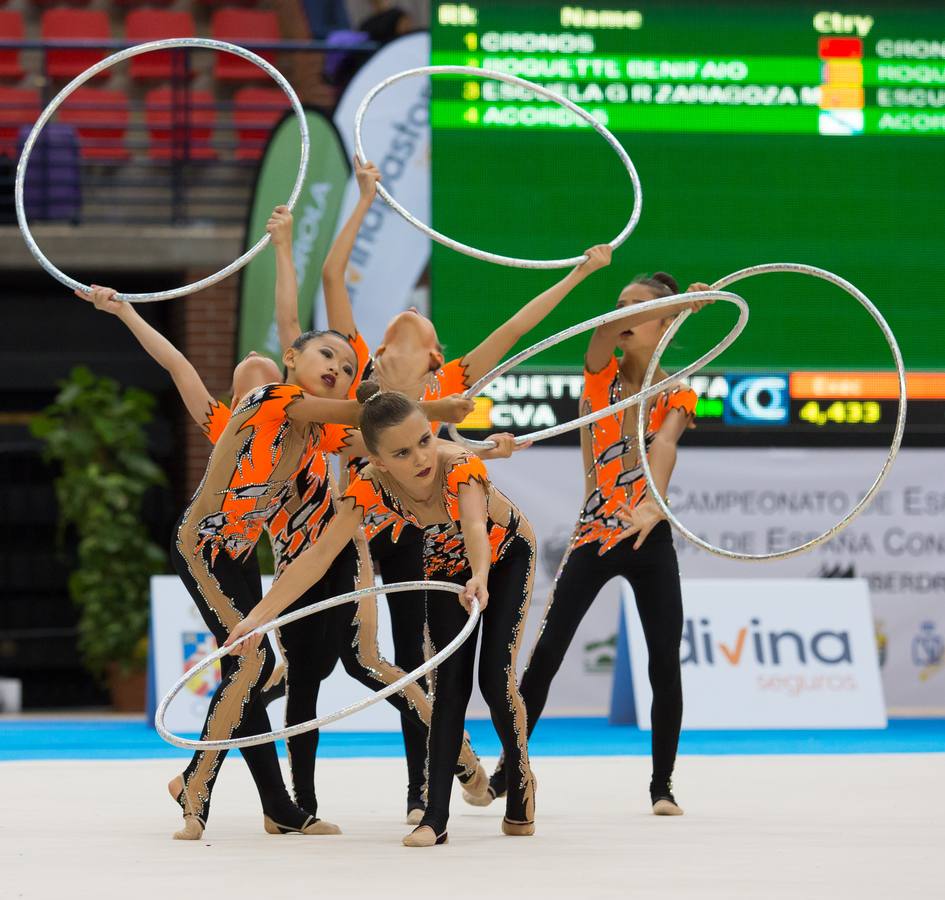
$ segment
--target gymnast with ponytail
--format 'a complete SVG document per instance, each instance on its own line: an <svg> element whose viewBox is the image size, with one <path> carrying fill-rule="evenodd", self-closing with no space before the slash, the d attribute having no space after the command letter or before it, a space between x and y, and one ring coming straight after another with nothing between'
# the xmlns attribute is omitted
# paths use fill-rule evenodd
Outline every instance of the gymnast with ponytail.
<svg viewBox="0 0 945 900"><path fill-rule="evenodd" d="M654 815L680 815L683 811L674 798L671 784L682 718L682 692L679 654L683 621L679 571L671 530L656 502L648 494L636 439L636 405L594 422L581 430L585 499L540 624L537 638L520 684L530 732L543 712L551 684L583 618L603 586L614 577L623 576L632 586L649 654L649 677L652 688L652 775L649 791ZM643 377L661 336L673 320L660 309L598 327L593 334L586 353L580 415L597 411L641 390ZM697 395L686 385L679 382L647 402L646 450L656 485L665 497L676 460L677 442L692 425ZM651 277L639 276L619 294L617 309L679 293L675 278L660 271ZM483 806L506 793L508 780L502 759L484 795L463 794L469 804ZM695 301L686 307L698 312L708 301ZM704 283L690 285L689 292L709 290ZM656 380L668 377L659 369Z"/></svg>
<svg viewBox="0 0 945 900"><path fill-rule="evenodd" d="M347 336L357 354L363 378L376 382L384 391L400 391L412 399L430 400L462 393L500 362L514 345L553 312L585 278L610 264L611 248L605 244L588 249L587 260L523 306L475 346L447 361L432 321L412 307L394 316L387 324L381 344L371 353L357 326L345 278L359 229L373 203L381 176L377 166L354 157L353 164L360 192L359 202L337 236L323 266L323 282L328 326ZM422 579L423 542L419 530L397 518L372 515L364 522L364 531L376 569L385 583ZM406 592L389 605L396 665L408 672L422 664L425 605L424 592ZM408 773L407 821L415 825L423 816L426 742L405 716L402 725ZM294 294L283 301L276 297L276 319L283 346L290 345L300 327ZM505 457L525 447L515 444L513 434L504 433L489 435L497 448L479 454L483 460ZM461 768L456 773L468 793L483 794L489 785L484 772ZM365 460L354 457L351 473L355 474Z"/></svg>
<svg viewBox="0 0 945 900"><path fill-rule="evenodd" d="M235 653L252 654L261 637L257 635L236 644L257 627L277 617L322 576L369 516L376 515L409 524L422 533L424 578L448 580L466 588L460 600L426 591L426 620L433 648L445 646L462 628L473 598L484 612L476 633L436 669L432 718L427 740L428 784L425 808L419 826L403 839L407 847L432 847L446 842L452 779L463 738L464 717L472 689L478 631L482 633L478 681L505 753L508 790L502 832L507 835L534 834L535 786L528 760L526 712L516 684L516 661L531 594L535 562L535 536L529 523L513 503L490 483L483 461L453 443L436 438L419 402L396 391L379 391L377 385L366 381L356 391L362 406L359 425L369 461L352 480L337 506L337 513L315 543L288 565L267 595L232 630L227 641Z"/></svg>

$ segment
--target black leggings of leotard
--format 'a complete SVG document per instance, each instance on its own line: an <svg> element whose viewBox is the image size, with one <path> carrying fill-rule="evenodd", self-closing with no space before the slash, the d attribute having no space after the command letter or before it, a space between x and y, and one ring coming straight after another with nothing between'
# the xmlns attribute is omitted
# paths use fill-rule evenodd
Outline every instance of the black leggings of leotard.
<svg viewBox="0 0 945 900"><path fill-rule="evenodd" d="M527 707L529 731L534 728L545 706L550 686L581 621L601 589L611 578L624 577L632 586L648 649L648 672L653 694L651 711L652 737L653 786L661 790L670 779L674 768L682 717L682 698L680 652L683 617L678 563L669 524L663 521L656 526L638 550L633 550L634 537L624 539L602 556L598 555L599 543L590 543L571 550L563 560L520 686L521 693ZM499 794L506 788L501 766L492 780L493 789Z"/></svg>
<svg viewBox="0 0 945 900"><path fill-rule="evenodd" d="M422 824L432 827L438 836L446 830L455 762L463 739L464 718L472 688L478 634L482 635L479 663L479 685L503 748L507 771L516 773L508 788L506 818L516 822L534 821L534 786L528 760L526 711L516 685L516 660L531 594L535 562L534 545L519 534L514 538L499 561L492 565L488 579L489 601L475 633L436 669L433 712L428 744L429 762L428 799ZM467 614L454 595L428 591L427 618L431 641L435 648L441 648L455 637L467 620ZM468 569L447 579L463 585L472 575Z"/></svg>
<svg viewBox="0 0 945 900"><path fill-rule="evenodd" d="M222 548L216 550L208 543L196 551L181 547L178 541L179 525L170 549L174 567L190 593L206 626L220 644L225 640L231 628L259 602L262 594L259 571L254 552L241 561L235 560ZM265 733L271 728L264 704L258 701L274 669L274 652L267 637L255 652L238 656L225 656L221 661L222 680L211 701L201 737L215 739ZM283 780L274 743L240 749L255 782L264 812L279 824L291 828L300 828L309 816L291 802ZM185 814L195 816L205 823L208 817L213 786L227 751L197 751L183 773L185 788L181 801Z"/></svg>
<svg viewBox="0 0 945 900"><path fill-rule="evenodd" d="M424 629L426 618L424 591L393 594L389 601L395 665L409 673L424 662ZM391 538L391 527L375 536L368 546L383 582L389 584L405 581L424 580L423 549L423 532L419 529L406 524L395 543ZM427 748L426 729L417 729L413 717L402 715L401 722L408 773L408 808L422 808ZM427 683L422 679L418 683L425 688Z"/></svg>

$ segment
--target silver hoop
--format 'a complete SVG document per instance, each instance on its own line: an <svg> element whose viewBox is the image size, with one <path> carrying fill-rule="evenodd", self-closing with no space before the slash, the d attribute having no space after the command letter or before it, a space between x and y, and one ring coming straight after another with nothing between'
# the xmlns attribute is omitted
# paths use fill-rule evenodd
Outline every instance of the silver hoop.
<svg viewBox="0 0 945 900"><path fill-rule="evenodd" d="M722 549L704 540L685 527L675 516L654 484L645 447L645 412L641 405L637 423L637 437L641 463L649 494L657 503L672 526L690 542L718 556L743 561L764 561L787 558L807 551L829 539L844 529L869 503L884 481L901 445L906 415L906 375L900 350L892 331L882 315L870 300L856 287L844 279L826 270L802 264L772 263L745 268L715 281L712 289L720 289L750 276L771 273L796 273L814 276L840 287L857 300L870 314L879 326L891 351L897 370L899 389L897 421L891 447L878 476L861 500L834 526L813 539L787 550L762 554L748 554ZM663 353L684 319L685 314L673 322L661 338L651 359L642 384L645 391L656 370Z"/></svg>
<svg viewBox="0 0 945 900"><path fill-rule="evenodd" d="M301 103L287 79L268 62L253 52L231 43L205 38L172 38L143 43L120 51L102 60L83 72L65 86L51 101L34 125L26 141L17 167L15 183L15 206L19 227L30 252L44 270L59 282L72 289L88 292L91 288L65 274L50 262L40 249L29 229L24 206L24 187L27 164L39 133L59 107L77 88L103 70L125 60L151 51L175 48L199 48L228 52L255 64L262 69L276 82L286 95L299 122L301 137L301 155L299 172L287 204L290 210L294 207L302 188L308 167L310 146L307 121ZM117 294L112 299L130 302L151 302L176 298L198 292L219 282L243 267L268 245L270 237L267 232L257 243L236 260L216 273L193 283L171 290L147 293Z"/></svg>
<svg viewBox="0 0 945 900"><path fill-rule="evenodd" d="M394 694L421 678L453 654L474 631L480 616L480 603L474 599L471 604L469 618L455 638L440 651L411 672L367 697L336 712L267 733L223 740L196 740L181 738L171 733L163 724L168 707L175 697L192 678L232 651L232 646L224 646L213 652L181 677L162 700L155 714L155 728L164 740L177 747L199 750L225 750L257 745L291 737L314 730L358 712ZM417 590L450 592L460 595L466 590L463 586L441 581L416 581L369 587L337 596L308 606L275 619L255 629L240 640L263 634L315 613L381 593L388 594Z"/></svg>
<svg viewBox="0 0 945 900"><path fill-rule="evenodd" d="M642 211L642 188L638 174L628 154L615 136L589 113L558 93L519 77L468 66L439 65L415 68L397 73L378 83L366 94L357 110L355 118L355 144L357 156L363 161L368 159L362 144L362 124L367 108L377 94L398 81L416 75L459 74L501 81L528 89L568 109L600 134L616 153L630 176L634 194L633 208L629 219L622 231L609 243L612 249L619 247L636 227ZM448 237L422 222L397 202L381 183L377 183L376 191L389 206L411 224L437 242L474 258L507 266L532 269L553 269L577 266L588 260L586 255L554 260L529 260L500 255L477 249Z"/></svg>
<svg viewBox="0 0 945 900"><path fill-rule="evenodd" d="M547 338L513 356L485 375L463 394L468 399L477 396L484 387L522 362L542 351L574 336L624 318L629 318L647 311L702 300L723 300L738 306L739 315L730 332L715 346L694 362L652 386L645 382L641 391L600 410L515 438L515 443L519 445L551 438L599 420L660 393L672 384L691 375L715 359L734 342L744 329L749 317L748 306L744 299L733 293L713 289L651 300L618 309L570 327ZM451 439L468 449L475 451L493 449L496 443L490 440L478 441L463 437L455 424L450 424L448 428ZM677 316L670 330L675 333L691 312L687 309Z"/></svg>

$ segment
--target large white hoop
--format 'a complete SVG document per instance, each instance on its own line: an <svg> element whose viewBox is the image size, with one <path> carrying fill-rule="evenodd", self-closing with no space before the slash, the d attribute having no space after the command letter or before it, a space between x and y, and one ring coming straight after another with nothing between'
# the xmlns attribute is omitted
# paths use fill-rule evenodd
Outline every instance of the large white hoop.
<svg viewBox="0 0 945 900"><path fill-rule="evenodd" d="M366 94L356 112L355 121L355 146L358 157L363 161L370 158L365 152L362 141L362 123L368 107L377 94L402 79L418 75L457 74L496 80L523 87L568 109L598 132L617 154L630 176L634 195L632 212L628 221L622 230L610 243L612 249L619 247L636 227L642 211L642 188L638 174L628 154L615 136L589 113L569 100L555 92L519 77L469 66L440 65L415 68L397 73L378 83ZM564 259L534 260L509 257L477 249L444 235L418 219L395 200L382 183L377 183L377 192L388 205L411 224L434 240L452 249L481 260L518 268L549 269L572 267L585 262L588 258L583 255Z"/></svg>
<svg viewBox="0 0 945 900"><path fill-rule="evenodd" d="M301 155L299 172L287 203L290 210L294 207L303 185L308 166L310 142L305 114L297 95L285 77L267 61L249 50L227 42L204 38L172 38L143 43L120 51L102 60L79 75L65 86L51 101L34 125L25 143L17 168L15 183L15 206L19 227L31 253L43 269L59 282L72 289L89 291L90 287L70 277L57 268L42 252L29 229L24 204L24 189L26 170L32 150L41 131L58 108L77 88L103 70L129 58L153 51L177 48L199 48L228 52L253 63L262 69L276 82L286 95L298 120L301 134ZM130 302L151 302L176 298L198 292L217 283L243 267L268 245L270 237L268 232L240 257L216 273L193 283L171 290L147 293L117 293L113 299Z"/></svg>
<svg viewBox="0 0 945 900"><path fill-rule="evenodd" d="M155 714L155 728L164 740L177 747L198 750L226 750L257 745L291 737L314 730L358 712L394 694L421 678L453 654L473 632L479 620L480 608L478 600L473 600L468 620L453 640L419 667L369 696L336 712L267 733L223 740L197 740L178 737L169 731L163 723L168 708L176 696L191 679L229 653L232 647L220 647L181 677L162 700ZM462 594L466 588L449 582L435 581L415 581L368 587L319 602L279 617L255 629L242 639L264 634L302 618L346 603L353 602L382 593L386 595L408 591L443 591Z"/></svg>
<svg viewBox="0 0 945 900"><path fill-rule="evenodd" d="M620 319L630 318L646 311L690 303L701 300L723 300L734 304L739 309L739 317L729 333L717 344L694 362L654 385L645 382L641 391L600 410L515 438L515 444L539 441L554 437L599 420L662 392L673 383L690 376L716 358L735 341L744 329L749 315L747 303L739 295L714 289L709 291L693 292L647 301L618 309L570 327L537 343L513 356L489 372L468 389L463 396L474 399L487 385L516 366L540 352L574 336ZM468 449L475 451L492 449L496 444L492 441L477 441L463 437L455 424L450 424L448 428L451 439ZM677 316L671 330L675 333L691 312L687 309Z"/></svg>
<svg viewBox="0 0 945 900"><path fill-rule="evenodd" d="M724 549L711 544L692 532L678 520L654 484L645 448L645 407L641 405L637 423L637 439L640 450L640 459L649 494L657 503L672 526L690 542L718 556L743 561L765 561L786 558L807 551L829 539L845 528L866 507L885 479L901 445L906 416L906 375L900 350L892 331L882 315L866 295L848 281L826 270L802 264L772 263L745 268L720 279L711 287L717 290L754 275L773 273L798 273L820 278L843 289L861 304L878 324L892 354L897 371L899 391L896 426L889 452L877 477L861 500L835 525L814 538L787 550L761 554L749 554ZM688 313L688 311L673 321L662 337L651 359L642 384L645 391L654 375L663 354Z"/></svg>

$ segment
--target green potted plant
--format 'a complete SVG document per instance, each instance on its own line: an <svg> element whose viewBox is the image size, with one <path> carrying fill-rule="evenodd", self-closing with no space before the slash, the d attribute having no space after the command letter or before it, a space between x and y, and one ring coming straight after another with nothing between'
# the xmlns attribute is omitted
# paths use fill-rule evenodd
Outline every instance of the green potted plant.
<svg viewBox="0 0 945 900"><path fill-rule="evenodd" d="M149 576L165 570L165 554L150 538L141 518L142 503L149 488L164 483L163 471L147 456L146 424L151 420L154 398L146 392L132 387L122 391L115 380L95 375L82 365L71 372L53 403L31 421L32 433L44 442L46 459L62 465L55 486L59 506L60 536L71 527L77 536L77 564L69 579L69 594L80 611L78 627L80 651L87 669L109 685L113 703L119 709L143 709L149 612Z"/></svg>

